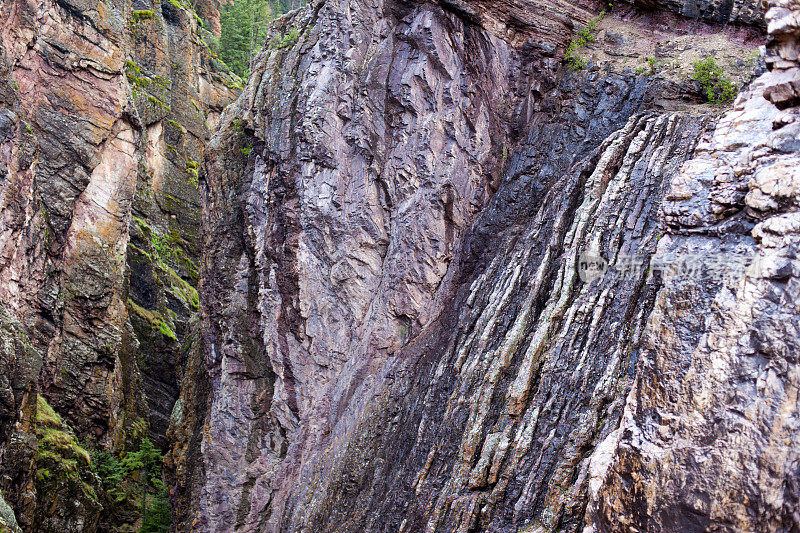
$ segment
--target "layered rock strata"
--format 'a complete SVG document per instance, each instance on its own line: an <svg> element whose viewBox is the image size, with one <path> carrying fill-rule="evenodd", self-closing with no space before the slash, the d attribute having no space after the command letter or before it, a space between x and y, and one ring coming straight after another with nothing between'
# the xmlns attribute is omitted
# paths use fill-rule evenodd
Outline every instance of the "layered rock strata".
<svg viewBox="0 0 800 533"><path fill-rule="evenodd" d="M171 411L178 394L179 371L189 321L198 304L196 294L199 217L198 176L208 133L225 105L236 95L236 82L202 39L208 35L191 9L179 2L1 1L0 120L0 351L4 375L0 487L23 530L93 531L99 522L96 479L84 479L70 468L46 469L45 438L58 431L70 445L61 446L61 466L81 463L87 450L97 448L117 452L148 435L164 447ZM42 425L38 419L53 410L53 423Z"/></svg>
<svg viewBox="0 0 800 533"><path fill-rule="evenodd" d="M800 78L797 48L800 37L800 4L788 2L770 3L766 18L771 38L766 59L772 70L755 81L716 126L714 132L675 178L661 210L668 233L659 243L656 259L695 265L694 276L674 276L664 284L650 318L634 386L627 399L621 425L604 441L592 462L592 524L595 531L680 529L684 530L791 531L800 527L798 516L797 398L797 250L798 238L796 189L800 143L799 101L793 94Z"/></svg>
<svg viewBox="0 0 800 533"><path fill-rule="evenodd" d="M205 255L201 284L201 342L190 363L191 387L182 391L182 418L175 423L181 525L201 531L440 531L579 530L596 521L595 449L619 429L628 396L647 362L649 316L659 311L661 287L682 274L656 253L674 224L667 214L673 180L698 145L703 151L715 133L718 111L698 104L696 87L671 78L626 70L625 58L643 49L625 49L626 35L650 32L660 16L675 22L674 33L662 30L648 42L668 59L689 26L708 36L698 53L753 53L762 19L755 4L702 10L707 23L682 19L683 7L653 15L632 5L613 11L600 23L598 61L577 74L564 67L563 51L577 28L599 18L599 8L543 4L527 11L522 3L444 2L440 4L379 2L317 2L278 21L240 100L225 113L209 154L204 201ZM582 281L581 263L611 265ZM713 23L752 24L723 29Z"/></svg>

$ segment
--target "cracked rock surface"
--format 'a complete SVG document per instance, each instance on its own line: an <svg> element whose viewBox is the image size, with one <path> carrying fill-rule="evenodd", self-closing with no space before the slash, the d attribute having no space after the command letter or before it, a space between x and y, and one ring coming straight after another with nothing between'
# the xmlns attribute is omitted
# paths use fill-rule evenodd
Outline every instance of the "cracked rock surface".
<svg viewBox="0 0 800 533"><path fill-rule="evenodd" d="M208 135L223 107L235 97L234 81L224 66L217 64L203 38L209 38L185 7L163 14L160 2L138 1L58 0L48 1L0 0L0 319L0 404L0 491L23 531L94 531L121 527L125 520L98 500L97 481L85 451L99 448L118 454L148 435L165 449L171 414L177 397L190 320L197 307L196 293L199 220L198 173ZM61 446L54 468L45 468L42 440L51 429L77 446ZM44 406L53 412L53 427L38 419ZM149 17L136 17L134 10L151 13Z"/></svg>
<svg viewBox="0 0 800 533"><path fill-rule="evenodd" d="M775 5L764 18L755 4L701 7L706 46L755 47L765 19L772 34L765 62L771 70L751 84L726 115L696 102L696 88L671 78L634 73L605 56L579 74L565 70L560 58L576 24L597 17L593 6L540 4L549 21L540 24L524 3L443 2L439 3L317 2L276 22L271 43L297 29L297 42L264 47L242 97L224 114L208 154L204 195L204 261L201 285L201 343L189 362L193 385L183 391L182 453L199 459L182 480L178 517L189 528L218 531L702 531L713 528L778 531L791 526L797 499L787 488L794 476L789 429L759 429L755 416L792 400L789 359L770 377L757 378L763 354L741 369L716 351L754 350L752 329L764 333L763 350L792 354L792 297L766 285L739 302L733 289L763 244L785 259L761 261L782 284L792 275L790 233L797 133L793 128L793 8ZM717 426L725 396L755 403L747 446L733 446L743 430ZM601 31L650 27L654 20L634 4L612 14ZM667 6L679 37L691 6ZM730 454L704 452L715 437L730 439ZM768 470L743 467L743 458L770 461ZM729 423L745 423L746 410L730 407ZM719 340L692 357L717 327ZM765 382L733 387L738 375ZM752 499L761 484L773 491ZM586 266L604 266L586 279ZM705 392L690 392L692 378ZM756 398L769 385L770 400Z"/></svg>
<svg viewBox="0 0 800 533"><path fill-rule="evenodd" d="M660 0L602 5L582 0L315 0L275 21L244 88L216 59L208 44L219 25L218 2L152 2L148 0L0 0L0 458L0 529L15 531L113 531L139 527L99 499L88 448L120 453L146 434L165 451L174 532L419 532L793 531L800 528L798 456L800 167L800 5L796 0ZM693 61L711 54L742 91L727 108L706 104L702 84L689 79ZM44 475L41 443L47 430L67 442L61 462L82 467ZM564 59L570 42L588 24L594 38L572 50L587 61L577 72Z"/></svg>

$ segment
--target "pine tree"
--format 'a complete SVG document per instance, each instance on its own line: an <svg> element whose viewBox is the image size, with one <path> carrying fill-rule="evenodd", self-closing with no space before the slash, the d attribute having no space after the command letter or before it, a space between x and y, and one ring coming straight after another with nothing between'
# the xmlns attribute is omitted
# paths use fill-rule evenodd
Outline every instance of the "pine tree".
<svg viewBox="0 0 800 533"><path fill-rule="evenodd" d="M286 12L287 7L299 7L300 0L232 0L222 9L221 18L220 57L234 73L245 79L249 76L251 66L256 54L266 43L269 22L276 16Z"/></svg>

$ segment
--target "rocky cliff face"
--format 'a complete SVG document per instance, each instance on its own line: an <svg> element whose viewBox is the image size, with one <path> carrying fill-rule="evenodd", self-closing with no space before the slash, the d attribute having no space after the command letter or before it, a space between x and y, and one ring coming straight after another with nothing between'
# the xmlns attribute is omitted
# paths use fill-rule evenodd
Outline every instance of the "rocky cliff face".
<svg viewBox="0 0 800 533"><path fill-rule="evenodd" d="M122 453L147 434L168 453L175 531L789 531L799 528L797 446L797 193L800 141L800 7L795 0L771 0L765 15L758 2L639 2L604 6L589 2L317 0L277 21L241 96L223 113L240 88L206 44L219 21L215 0L184 4L179 1L0 0L0 302L0 530L91 531L140 526L137 515L104 499L93 448ZM729 110L704 103L701 87L688 80L693 61L711 54L744 89ZM764 74L759 48L768 32Z"/></svg>
<svg viewBox="0 0 800 533"><path fill-rule="evenodd" d="M793 321L791 224L797 104L797 6L773 5L766 18L771 36L767 73L748 87L728 114L698 102L696 87L682 82L692 60L712 52L733 70L761 44L762 14L756 3L615 5L602 21L588 53L593 59L581 73L564 68L563 52L577 28L599 19L594 5L467 2L376 2L318 2L279 21L240 100L225 113L210 149L204 195L204 260L201 284L201 338L189 366L193 384L182 391L182 416L174 422L181 527L202 531L470 531L792 529L797 505L793 443ZM657 77L640 66L651 53L662 63Z"/></svg>
<svg viewBox="0 0 800 533"><path fill-rule="evenodd" d="M171 411L177 397L179 368L190 317L198 305L196 293L199 219L198 172L208 134L222 108L234 98L236 81L215 59L203 39L207 34L190 8L177 1L151 4L149 0L111 2L72 0L38 2L0 1L2 49L0 67L0 363L3 367L0 488L25 531L94 531L99 523L116 520L102 505L87 450L97 448L118 452L148 434L164 446Z"/></svg>
<svg viewBox="0 0 800 533"><path fill-rule="evenodd" d="M800 4L776 1L765 14L772 39L767 60L773 70L760 77L717 124L713 133L674 179L662 208L668 234L660 241L654 260L691 264L694 275L669 277L661 290L647 328L637 376L628 398L620 427L607 437L592 461L592 521L597 531L638 528L696 530L715 528L749 531L791 531L800 527L797 444L797 331L797 186L800 124L797 120L800 73L797 50L800 33Z"/></svg>

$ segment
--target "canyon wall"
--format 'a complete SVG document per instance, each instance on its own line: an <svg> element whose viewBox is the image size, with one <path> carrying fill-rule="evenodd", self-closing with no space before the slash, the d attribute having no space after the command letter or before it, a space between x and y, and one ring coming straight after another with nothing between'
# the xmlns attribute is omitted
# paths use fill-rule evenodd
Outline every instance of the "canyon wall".
<svg viewBox="0 0 800 533"><path fill-rule="evenodd" d="M198 179L206 141L223 107L235 98L238 82L216 58L205 41L213 41L192 10L179 2L69 0L47 1L6 0L0 2L2 49L0 64L0 335L3 409L0 448L0 489L25 531L91 531L121 520L99 494L99 482L88 450L100 449L119 454L148 435L163 447L178 386L191 317L198 305L196 293L199 221Z"/></svg>
<svg viewBox="0 0 800 533"><path fill-rule="evenodd" d="M766 61L771 70L748 86L729 112L703 103L697 85L686 81L696 60L712 54L749 85L766 25L756 2L615 4L603 17L595 4L457 1L426 3L372 0L360 2L316 2L279 20L240 99L226 111L209 148L203 196L204 254L200 290L200 340L189 363L190 386L182 390L182 415L174 421L179 527L200 531L626 531L785 530L795 526L791 357L794 331L791 232L793 157L798 140L792 109L796 106L797 6L773 5L766 18L771 36ZM575 72L564 63L565 49L579 28L597 25L585 68Z"/></svg>
<svg viewBox="0 0 800 533"><path fill-rule="evenodd" d="M504 531L789 531L800 528L797 442L797 190L800 143L800 6L793 0L715 2L659 0L614 3L511 0L317 0L275 21L245 87L214 57L214 35L220 33L217 1L139 0L0 0L0 427L0 529L31 531L107 531L141 527L139 511L106 498L94 450L125 454L148 437L165 451L174 531ZM693 63L711 54L742 91L728 107L712 105L693 74Z"/></svg>
<svg viewBox="0 0 800 533"><path fill-rule="evenodd" d="M771 38L766 59L772 70L751 84L675 178L660 211L667 229L652 260L690 265L689 275L668 277L659 293L645 333L636 379L628 396L621 424L600 445L591 465L592 520L595 531L646 529L768 531L792 531L800 528L800 464L798 460L798 331L797 208L800 137L800 63L797 52L800 39L800 3L774 2L765 14Z"/></svg>

